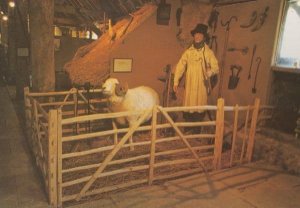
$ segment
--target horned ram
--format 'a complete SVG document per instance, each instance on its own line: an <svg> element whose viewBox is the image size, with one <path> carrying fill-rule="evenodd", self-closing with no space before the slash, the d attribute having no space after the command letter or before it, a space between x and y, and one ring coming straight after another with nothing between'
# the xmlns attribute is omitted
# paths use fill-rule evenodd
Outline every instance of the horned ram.
<svg viewBox="0 0 300 208"><path fill-rule="evenodd" d="M113 112L130 111L135 112L153 108L154 106L159 104L159 96L157 92L151 88L146 86L141 86L134 88L130 89L126 86L122 85L116 78L108 78L102 86L103 94L107 96L109 101L109 109ZM117 119L117 123L123 125L127 125L132 126L138 119L141 115L134 114L126 117L120 118ZM152 114L150 113L146 117L142 123L146 122L151 118Z"/></svg>

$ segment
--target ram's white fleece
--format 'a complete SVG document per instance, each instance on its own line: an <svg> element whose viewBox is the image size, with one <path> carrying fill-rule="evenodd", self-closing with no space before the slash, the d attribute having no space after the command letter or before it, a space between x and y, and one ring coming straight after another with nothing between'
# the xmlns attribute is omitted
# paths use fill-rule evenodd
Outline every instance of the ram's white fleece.
<svg viewBox="0 0 300 208"><path fill-rule="evenodd" d="M131 111L140 111L153 108L155 105L159 105L159 97L157 92L151 88L146 86L142 86L130 89L128 89L127 93L123 96L117 96L115 93L115 86L119 83L117 79L113 78L109 78L103 85L103 93L109 96L110 107L109 107L112 112ZM140 115L133 115L125 118L120 118L116 121L122 125L124 125L127 123L131 126L137 121ZM149 114L143 122L147 121L151 118L152 114Z"/></svg>

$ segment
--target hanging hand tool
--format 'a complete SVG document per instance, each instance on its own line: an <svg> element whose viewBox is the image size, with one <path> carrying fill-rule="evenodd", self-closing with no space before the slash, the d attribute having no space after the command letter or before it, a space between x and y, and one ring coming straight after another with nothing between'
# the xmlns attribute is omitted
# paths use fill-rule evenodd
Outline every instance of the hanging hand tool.
<svg viewBox="0 0 300 208"><path fill-rule="evenodd" d="M120 36L121 38L124 34L125 36L125 34L127 31L129 27L133 21L134 17L134 15L129 13L129 14L131 17L128 23L125 28L122 32L121 36Z"/></svg>
<svg viewBox="0 0 300 208"><path fill-rule="evenodd" d="M257 57L256 60L257 64L258 62L255 76L254 85L252 89L252 93L255 94L257 90L256 87L257 75L260 67L261 61L261 57Z"/></svg>
<svg viewBox="0 0 300 208"><path fill-rule="evenodd" d="M228 89L235 89L237 87L239 80L240 76L239 78L239 75L242 69L242 66L238 65L231 65L230 69L231 71L231 76L229 78Z"/></svg>
<svg viewBox="0 0 300 208"><path fill-rule="evenodd" d="M177 26L179 27L181 24L181 18L182 12L182 8L178 8L176 12L176 16Z"/></svg>
<svg viewBox="0 0 300 208"><path fill-rule="evenodd" d="M218 97L222 97L222 93L223 85L222 87L223 81L224 72L226 56L227 48L229 37L230 25L233 20L238 21L238 18L235 16L231 16L229 20L224 23L223 22L221 19L221 24L224 28L225 26L225 40L224 44L223 53L221 60L220 75L220 80L218 92Z"/></svg>
<svg viewBox="0 0 300 208"><path fill-rule="evenodd" d="M219 12L214 8L211 13L208 21L208 24L211 29L214 29L211 31L215 32L217 27Z"/></svg>
<svg viewBox="0 0 300 208"><path fill-rule="evenodd" d="M169 63L163 70L165 73L165 75L163 76L159 76L158 79L159 80L163 82L164 82L163 100L163 107L168 106L169 102L169 100L170 94L173 100L175 100L177 99L176 94L172 91L173 92L169 92L172 90L171 83L172 79L171 66Z"/></svg>
<svg viewBox="0 0 300 208"><path fill-rule="evenodd" d="M253 11L253 13L251 15L250 20L248 24L241 24L240 27L243 28L248 28L252 26L255 22L257 18L257 11Z"/></svg>
<svg viewBox="0 0 300 208"><path fill-rule="evenodd" d="M253 61L256 51L256 46L257 48L256 43L253 48L253 50L251 60L250 66L248 74L248 81L251 77L251 73Z"/></svg>
<svg viewBox="0 0 300 208"><path fill-rule="evenodd" d="M90 115L90 92L91 86L90 82L86 82L84 85L84 88L87 92L86 96L87 98L86 109L87 107L87 115ZM88 124L88 129L87 127L88 132L90 132L91 128L90 129L91 125L91 121L89 119Z"/></svg>
<svg viewBox="0 0 300 208"><path fill-rule="evenodd" d="M210 48L215 52L215 56L217 54L218 50L217 36L213 35L210 40Z"/></svg>
<svg viewBox="0 0 300 208"><path fill-rule="evenodd" d="M269 10L269 7L267 6L264 11L264 12L260 14L258 23L255 27L250 30L253 32L258 31L262 26L264 23L266 19L268 14L267 14Z"/></svg>
<svg viewBox="0 0 300 208"><path fill-rule="evenodd" d="M215 7L219 7L232 5L244 3L255 1L258 1L256 0L237 0L233 1L226 1L222 2L222 1L215 4Z"/></svg>
<svg viewBox="0 0 300 208"><path fill-rule="evenodd" d="M180 36L182 32L182 29L180 27L176 35L177 40L178 39L180 39Z"/></svg>
<svg viewBox="0 0 300 208"><path fill-rule="evenodd" d="M248 52L249 48L247 46L243 48L228 48L227 52L228 51L232 52L235 51L239 51L244 55L246 55Z"/></svg>

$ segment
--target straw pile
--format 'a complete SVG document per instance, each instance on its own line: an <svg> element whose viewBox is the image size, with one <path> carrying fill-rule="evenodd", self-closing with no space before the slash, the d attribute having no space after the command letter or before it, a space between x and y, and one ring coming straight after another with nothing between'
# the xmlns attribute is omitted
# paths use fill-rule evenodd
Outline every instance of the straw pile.
<svg viewBox="0 0 300 208"><path fill-rule="evenodd" d="M256 138L256 142L254 152L254 159L259 160L257 159L262 159L271 164L276 165L293 174L300 175L300 141L294 138L290 138L290 136L281 134L277 132L277 134L273 129L274 135L270 135L270 130L268 133L264 132L265 135L257 134Z"/></svg>
<svg viewBox="0 0 300 208"><path fill-rule="evenodd" d="M86 46L79 48L75 55L73 59L64 66L65 71L68 72L70 79L72 83L83 84L86 82L90 82L91 84L96 86L101 84L102 80L109 74L110 68L110 57L113 51L116 50L129 33L136 29L140 24L155 12L156 6L152 4L147 4L139 10L133 13L133 18L129 17L118 22L111 28L114 34L114 38L109 31L101 36L98 40Z"/></svg>

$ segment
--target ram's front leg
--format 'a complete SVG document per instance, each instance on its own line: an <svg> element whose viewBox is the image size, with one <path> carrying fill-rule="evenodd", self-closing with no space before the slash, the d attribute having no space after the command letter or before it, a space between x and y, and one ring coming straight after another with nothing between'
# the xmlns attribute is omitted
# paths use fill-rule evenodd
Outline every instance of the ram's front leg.
<svg viewBox="0 0 300 208"><path fill-rule="evenodd" d="M133 134L132 134L129 139L130 149L130 151L134 151L133 137Z"/></svg>
<svg viewBox="0 0 300 208"><path fill-rule="evenodd" d="M128 121L127 119L129 126L129 131L134 125L136 121L137 123L137 119L129 117L128 119L127 117ZM134 131L129 138L130 151L134 151L133 137Z"/></svg>

